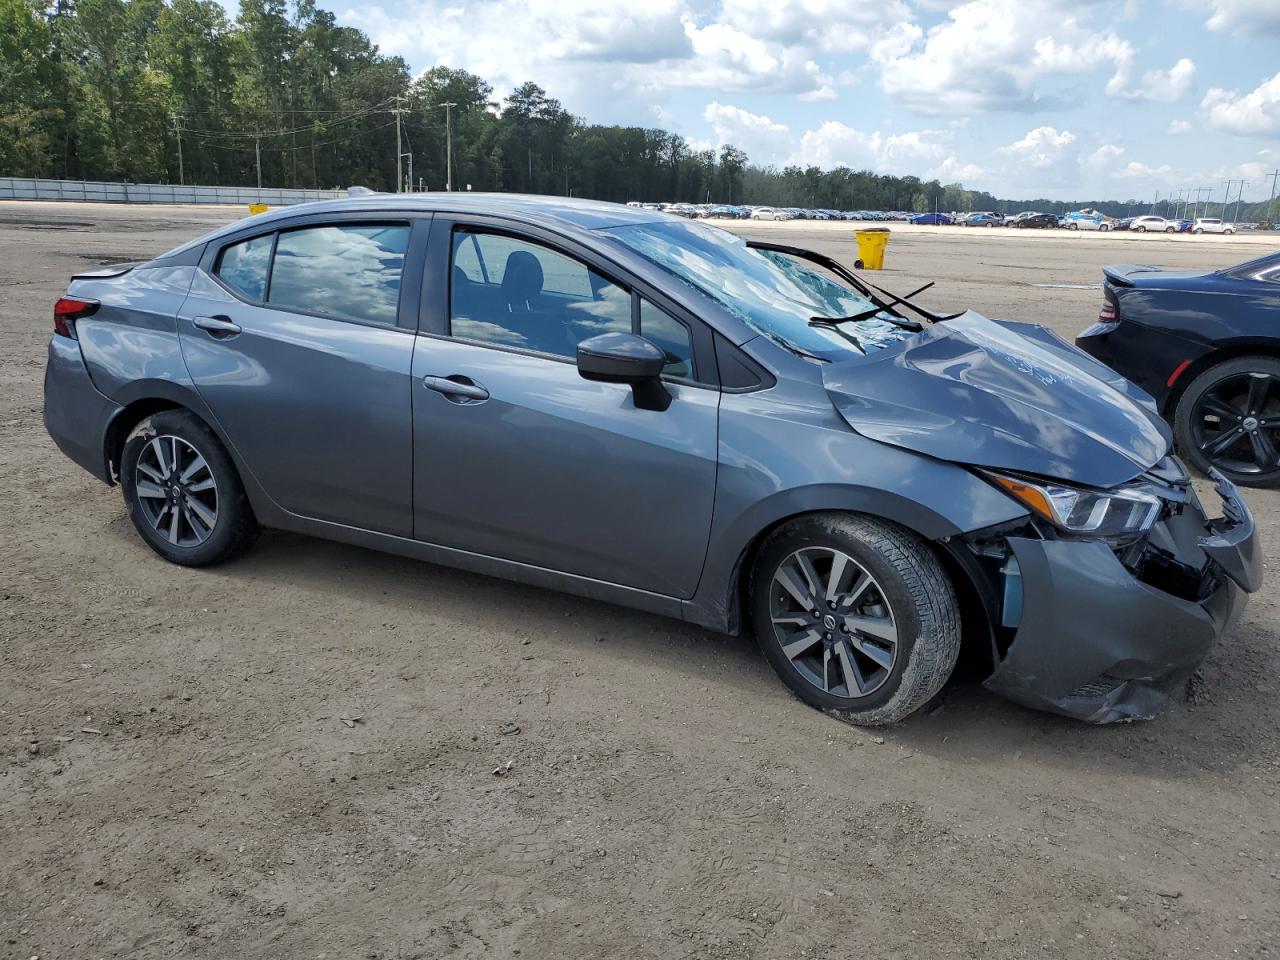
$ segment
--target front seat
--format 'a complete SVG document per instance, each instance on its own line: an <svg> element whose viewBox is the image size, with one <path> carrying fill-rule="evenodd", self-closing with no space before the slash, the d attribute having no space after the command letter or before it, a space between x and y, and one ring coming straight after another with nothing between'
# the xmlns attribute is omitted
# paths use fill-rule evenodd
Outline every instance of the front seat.
<svg viewBox="0 0 1280 960"><path fill-rule="evenodd" d="M539 299L543 289L544 275L542 266L537 257L528 251L516 250L508 255L501 283L502 292L508 314L502 321L503 325L519 337L526 348L561 356L575 354L577 341L573 336L568 320L560 311L544 309Z"/></svg>

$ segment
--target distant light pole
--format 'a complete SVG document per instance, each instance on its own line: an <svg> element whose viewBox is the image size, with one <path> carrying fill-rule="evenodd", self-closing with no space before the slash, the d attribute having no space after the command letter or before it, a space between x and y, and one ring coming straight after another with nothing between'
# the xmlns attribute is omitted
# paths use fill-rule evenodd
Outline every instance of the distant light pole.
<svg viewBox="0 0 1280 960"><path fill-rule="evenodd" d="M447 142L446 157L447 166L446 185L446 190L452 191L452 151L451 128L451 109L459 105L455 102L446 102L439 105L445 109L446 113L446 138Z"/></svg>

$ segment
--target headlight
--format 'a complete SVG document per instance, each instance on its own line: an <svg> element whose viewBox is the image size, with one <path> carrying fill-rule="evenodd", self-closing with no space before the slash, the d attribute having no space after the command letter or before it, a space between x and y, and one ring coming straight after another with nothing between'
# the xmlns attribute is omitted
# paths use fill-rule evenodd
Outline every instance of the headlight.
<svg viewBox="0 0 1280 960"><path fill-rule="evenodd" d="M1074 534L1107 537L1145 532L1155 521L1161 510L1161 498L1140 484L1102 491L1011 477L989 472L988 477L1017 500L1059 528Z"/></svg>

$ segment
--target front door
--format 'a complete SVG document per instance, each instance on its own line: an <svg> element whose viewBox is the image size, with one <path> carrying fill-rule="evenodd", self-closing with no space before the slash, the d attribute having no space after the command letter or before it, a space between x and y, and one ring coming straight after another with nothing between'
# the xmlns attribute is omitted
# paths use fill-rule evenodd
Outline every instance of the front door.
<svg viewBox="0 0 1280 960"><path fill-rule="evenodd" d="M249 469L276 504L297 515L403 536L412 536L411 361L415 337L409 326L398 323L402 309L416 315L416 304L401 305L401 281L412 230L410 222L337 222L284 229L233 241L208 254L177 319L184 357L197 389Z"/></svg>
<svg viewBox="0 0 1280 960"><path fill-rule="evenodd" d="M427 268L437 273L425 287L438 299L434 306L449 321L437 333L421 335L414 356L414 532L417 539L680 598L693 596L707 548L716 479L718 388L698 384L692 328L559 246L511 231L472 228L436 219ZM577 342L597 332L637 329L667 351L671 405L663 412L636 409L629 386L585 381L578 374L574 360Z"/></svg>

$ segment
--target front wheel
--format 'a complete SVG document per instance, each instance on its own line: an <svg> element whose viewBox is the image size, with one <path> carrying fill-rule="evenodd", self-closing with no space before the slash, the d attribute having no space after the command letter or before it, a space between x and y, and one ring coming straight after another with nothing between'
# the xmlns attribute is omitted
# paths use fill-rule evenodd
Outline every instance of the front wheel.
<svg viewBox="0 0 1280 960"><path fill-rule="evenodd" d="M1139 226L1134 228L1135 232L1140 233L1145 233L1148 229L1144 226Z"/></svg>
<svg viewBox="0 0 1280 960"><path fill-rule="evenodd" d="M1179 449L1186 460L1203 473L1214 466L1235 483L1252 486L1280 486L1280 361L1265 356L1251 356L1223 362L1203 372L1192 381L1179 399L1174 412L1174 430Z"/></svg>
<svg viewBox="0 0 1280 960"><path fill-rule="evenodd" d="M902 526L856 514L819 513L788 522L770 535L760 550L752 572L751 615L758 644L782 680L806 703L849 723L878 726L904 719L938 693L952 673L960 648L960 615L952 584L929 546Z"/></svg>
<svg viewBox="0 0 1280 960"><path fill-rule="evenodd" d="M231 559L249 547L260 531L234 464L222 444L205 423L189 411L171 410L151 415L135 427L126 440L120 460L120 482L128 514L139 534L156 553L173 563L189 566L203 566Z"/></svg>
<svg viewBox="0 0 1280 960"><path fill-rule="evenodd" d="M1226 235L1231 235L1235 232L1231 229L1226 229L1222 232Z"/></svg>

